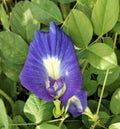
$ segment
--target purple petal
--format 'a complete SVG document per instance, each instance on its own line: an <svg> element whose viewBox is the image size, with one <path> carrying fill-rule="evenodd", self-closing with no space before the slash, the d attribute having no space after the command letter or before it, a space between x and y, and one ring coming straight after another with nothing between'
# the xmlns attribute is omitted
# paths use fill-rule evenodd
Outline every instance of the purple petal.
<svg viewBox="0 0 120 129"><path fill-rule="evenodd" d="M20 76L21 84L27 89L38 96L39 97L47 101L52 101L53 99L48 93L46 89L46 82L48 78L48 75L46 70L43 64L42 60L42 56L46 54L45 53L42 49L40 45L43 44L42 38L41 40L40 37L38 41L38 32L39 34L38 30L35 34L35 40L32 41L34 42L31 42L29 50L28 57L26 61L23 69L20 74ZM47 33L40 33L43 34L41 35L46 37Z"/></svg>
<svg viewBox="0 0 120 129"><path fill-rule="evenodd" d="M62 31L52 22L51 21L50 28L50 40L53 46L54 47L51 47L52 52L51 54L56 56L61 60L60 69L60 76L63 76L65 79L66 87L66 91L62 97L61 96L61 100L67 99L69 98L81 89L82 85L82 74L81 74L79 65L75 51L73 44L70 38Z"/></svg>
<svg viewBox="0 0 120 129"><path fill-rule="evenodd" d="M72 96L72 97L68 99L68 101L63 101L62 105L63 103L63 107L64 105L66 107L69 101L69 107L68 109L71 114L75 117L77 117L83 113L81 112L84 112L86 108L87 104L87 92L85 91L81 91L83 90L80 91L76 94Z"/></svg>
<svg viewBox="0 0 120 129"><path fill-rule="evenodd" d="M47 101L51 101L54 99L49 93L46 88L48 88L48 86L46 86L46 82L48 82L49 78L50 77L56 80L60 78L60 77L64 77L64 81L66 88L65 92L64 93L60 99L61 99L62 102L64 99L68 99L81 89L82 83L82 76L80 70L80 69L76 55L73 44L70 38L52 22L50 24L50 31L48 32L36 31L34 40L31 42L28 57L25 64L23 69L20 75L20 79L23 86L41 98Z"/></svg>

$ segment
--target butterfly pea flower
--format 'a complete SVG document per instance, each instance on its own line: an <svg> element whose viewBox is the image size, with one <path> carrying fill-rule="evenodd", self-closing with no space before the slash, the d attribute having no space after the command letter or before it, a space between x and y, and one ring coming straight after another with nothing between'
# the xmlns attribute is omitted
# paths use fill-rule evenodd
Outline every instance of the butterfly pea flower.
<svg viewBox="0 0 120 129"><path fill-rule="evenodd" d="M49 32L44 32L39 30L35 31L35 34L34 39L30 44L28 55L27 59L22 70L20 74L20 80L22 85L27 89L42 99L49 102L52 101L57 100L57 99L61 101L63 106L67 106L69 101L69 105L68 109L71 114L76 117L77 116L81 114L85 109L87 104L87 92L82 90L82 76L81 74L79 65L75 51L72 41L69 36L68 36L53 22L50 23L50 28Z"/></svg>

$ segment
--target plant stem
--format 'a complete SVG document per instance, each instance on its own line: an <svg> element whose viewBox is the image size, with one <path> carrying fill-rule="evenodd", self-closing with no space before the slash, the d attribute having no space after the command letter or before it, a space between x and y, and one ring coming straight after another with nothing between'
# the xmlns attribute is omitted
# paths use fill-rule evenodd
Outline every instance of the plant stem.
<svg viewBox="0 0 120 129"><path fill-rule="evenodd" d="M66 118L70 117L69 116L69 114L64 114L66 115L62 117L60 122L59 127L61 127Z"/></svg>
<svg viewBox="0 0 120 129"><path fill-rule="evenodd" d="M101 92L99 101L96 113L96 115L98 115L100 108L101 103L104 91L107 79L109 73L109 69L107 69L106 74L104 79L103 86Z"/></svg>
<svg viewBox="0 0 120 129"><path fill-rule="evenodd" d="M116 45L117 35L119 34L115 33L115 35L113 45L113 49L117 48L116 47Z"/></svg>
<svg viewBox="0 0 120 129"><path fill-rule="evenodd" d="M2 0L2 3L4 4L7 14L9 12L6 2L6 0Z"/></svg>
<svg viewBox="0 0 120 129"><path fill-rule="evenodd" d="M0 89L0 95L1 95L8 101L11 106L13 112L14 101L11 99L11 97L7 95L4 91Z"/></svg>
<svg viewBox="0 0 120 129"><path fill-rule="evenodd" d="M78 2L78 0L76 3L67 16L61 27L62 29L63 27L69 18L70 15L72 10L77 6Z"/></svg>
<svg viewBox="0 0 120 129"><path fill-rule="evenodd" d="M67 16L68 14L68 12L66 6L66 5L61 3L60 6L63 13L64 20Z"/></svg>
<svg viewBox="0 0 120 129"><path fill-rule="evenodd" d="M88 64L88 61L85 61L84 65L81 71L82 73L83 74Z"/></svg>
<svg viewBox="0 0 120 129"><path fill-rule="evenodd" d="M9 124L9 126L20 126L33 125L38 125L35 123L24 123L22 124Z"/></svg>
<svg viewBox="0 0 120 129"><path fill-rule="evenodd" d="M46 122L51 123L61 121L61 117L60 119L50 120Z"/></svg>

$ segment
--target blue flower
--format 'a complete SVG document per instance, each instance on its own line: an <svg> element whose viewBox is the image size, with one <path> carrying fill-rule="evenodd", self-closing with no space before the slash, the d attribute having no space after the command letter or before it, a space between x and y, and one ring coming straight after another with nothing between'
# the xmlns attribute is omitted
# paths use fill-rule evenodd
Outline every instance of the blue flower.
<svg viewBox="0 0 120 129"><path fill-rule="evenodd" d="M29 54L28 52L28 57L23 68L20 75L21 84L27 89L36 95L40 98L45 100L46 101L52 101L56 99L58 99L62 102L63 106L67 106L66 105L70 99L70 104L69 109L68 109L73 116L77 116L81 114L85 109L87 104L87 95L85 91L82 91L82 76L80 70L79 64L77 58L73 44L69 36L68 36L61 30L52 22L50 24L50 31L48 32L43 32L39 30L35 31L35 36L34 40L30 43ZM81 108L79 111L79 106L81 106Z"/></svg>

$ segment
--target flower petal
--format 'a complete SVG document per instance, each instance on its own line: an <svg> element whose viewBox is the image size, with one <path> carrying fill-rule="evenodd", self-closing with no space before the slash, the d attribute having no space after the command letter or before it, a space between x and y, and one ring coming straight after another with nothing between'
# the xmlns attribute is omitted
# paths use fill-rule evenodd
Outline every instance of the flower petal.
<svg viewBox="0 0 120 129"><path fill-rule="evenodd" d="M68 109L71 114L75 117L77 117L83 113L81 112L84 112L86 108L87 104L87 92L85 91L81 91L83 90L80 91L76 94L72 96L72 97L67 100L69 101L63 101L62 105L63 103L63 107L64 105L65 107L69 106Z"/></svg>
<svg viewBox="0 0 120 129"><path fill-rule="evenodd" d="M53 99L48 93L46 89L46 82L48 78L48 75L46 70L44 66L42 61L42 57L46 55L46 51L44 50L47 50L42 48L43 40L44 40L41 36L48 38L47 37L47 33L44 33L37 31L35 33L35 39L31 42L29 50L28 57L26 61L23 69L20 74L20 76L21 84L27 89L38 96L39 97L47 101L52 101ZM43 46L44 48L44 45Z"/></svg>
<svg viewBox="0 0 120 129"><path fill-rule="evenodd" d="M63 76L65 79L66 88L66 92L64 94L61 98L61 100L67 99L69 98L81 89L82 85L82 74L81 74L79 65L75 51L72 40L71 40L69 36L68 36L62 31L52 22L50 24L50 31L49 36L51 43L51 45L54 45L51 48L52 56L56 56L61 61L60 68L60 72L59 76Z"/></svg>
<svg viewBox="0 0 120 129"><path fill-rule="evenodd" d="M20 79L23 86L41 98L47 101L51 101L53 100L52 96L50 96L46 89L46 82L48 82L49 78L50 77L56 80L60 78L60 77L64 77L66 89L64 94L62 95L60 99L61 101L65 99L67 100L77 92L81 89L82 83L82 76L80 70L79 64L77 58L73 44L70 38L52 22L50 24L50 31L48 32L36 31L34 40L31 42L28 57L25 64L23 69L20 75Z"/></svg>

